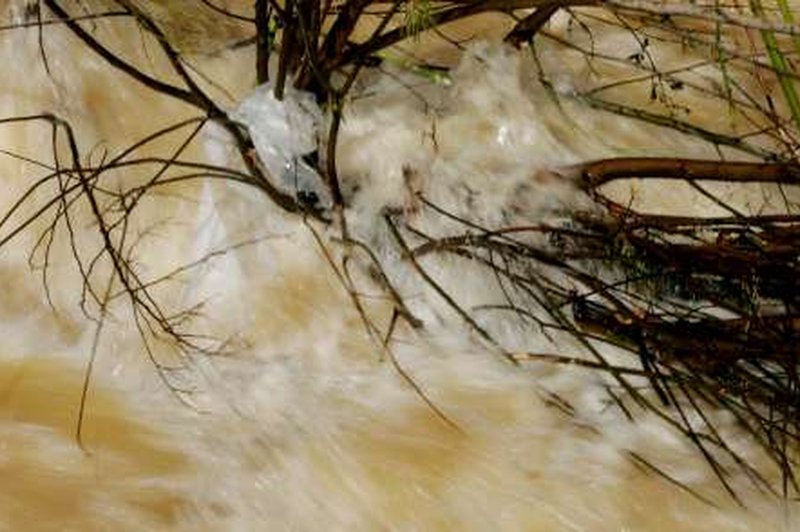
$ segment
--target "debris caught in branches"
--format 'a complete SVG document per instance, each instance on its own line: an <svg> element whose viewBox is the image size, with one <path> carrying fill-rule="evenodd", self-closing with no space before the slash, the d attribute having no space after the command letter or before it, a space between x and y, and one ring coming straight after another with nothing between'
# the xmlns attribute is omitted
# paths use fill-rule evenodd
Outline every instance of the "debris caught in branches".
<svg viewBox="0 0 800 532"><path fill-rule="evenodd" d="M338 134L361 75L381 65L388 51L426 35L442 34L451 23L494 12L509 18L505 40L534 57L555 104L568 100L675 131L718 149L720 160L654 159L645 154L552 169L556 179L569 182L592 202L594 210L573 209L562 223L488 226L436 204L421 188L412 190L414 209L383 209L375 221L390 238L405 273L431 289L477 337L510 364L569 364L602 375L612 403L633 420L643 413L653 413L695 445L732 498L738 498L730 476L742 472L761 489L787 497L797 497L796 460L800 430L798 359L800 355L800 212L787 196L780 212L753 214L731 204L708 188L708 183L765 184L781 191L800 185L797 80L793 59L799 29L785 8L778 19L754 1L749 9L664 2L515 0L493 1L258 0L252 13L232 12L212 1L202 2L214 15L246 26L251 36L232 47L255 46L254 80L268 86L277 101L286 101L295 90L308 93L327 115L315 152L297 153L326 186L330 206L313 190L291 190L261 157L254 134L212 97L161 20L135 0L117 0L112 10L90 14L82 5L58 0L44 0L25 22L0 25L0 31L39 30L45 62L48 27L63 24L88 52L151 92L190 107L197 116L156 132L92 164L69 122L50 114L4 118L1 127L36 121L50 128L50 157L36 162L45 172L0 219L0 250L44 219L46 226L36 245L46 292L50 249L55 239L68 239L82 281L81 304L101 333L110 302L124 297L149 357L167 386L183 399L192 394L171 379L173 370L154 353L153 342L169 344L184 363L194 355L219 355L228 344L192 332L191 321L202 311L198 306L169 311L152 289L165 278L148 279L136 268L136 236L129 224L144 200L170 184L197 179L221 179L244 184L264 194L276 209L306 221L322 251L350 295L367 332L412 389L441 420L458 427L400 365L392 352L393 335L401 322L418 331L425 329L376 249L348 230L348 191L342 186L337 160ZM632 179L681 181L726 213L723 217L650 214L610 198L602 188L611 182ZM462 303L428 272L425 261L446 255L489 271L497 282L499 303L471 308ZM530 335L561 332L575 339L581 353L555 355L508 348L482 321L486 313L507 313L527 325ZM169 65L168 75L157 75L119 54L92 25L134 22ZM183 152L211 122L225 130L238 155L241 169L188 160ZM730 413L781 473L780 488L727 441L710 412L720 410ZM538 48L547 45L578 54L586 68L585 84L557 91L555 67ZM352 274L359 267L367 272L395 308L386 331L369 314ZM96 234L92 254L78 244L72 216L79 209L88 209ZM683 99L689 95L727 113L735 127L718 120L708 126ZM657 47L688 49L703 59L665 69L659 62ZM160 157L140 155L138 150L174 133L184 136L177 149ZM608 30L628 35L630 46L612 50L595 48L594 34ZM445 220L459 231L439 235L414 224L420 213ZM110 177L118 170L133 167L150 169L148 180L122 184ZM404 50L404 65L429 73L432 65ZM627 356L621 365L604 354L608 345ZM639 94L638 104L622 101L620 90ZM632 453L637 465L659 472L648 460ZM569 21L567 32L552 29L561 16ZM557 398L561 410L570 413L569 398ZM617 75L610 81L599 73L610 69ZM32 204L32 216L17 216ZM747 162L729 162L734 154Z"/></svg>

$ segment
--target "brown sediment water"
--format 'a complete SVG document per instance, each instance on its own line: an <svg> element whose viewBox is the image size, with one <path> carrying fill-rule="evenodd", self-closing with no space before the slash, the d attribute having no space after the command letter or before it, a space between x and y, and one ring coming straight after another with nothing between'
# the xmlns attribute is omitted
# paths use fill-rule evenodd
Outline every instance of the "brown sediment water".
<svg viewBox="0 0 800 532"><path fill-rule="evenodd" d="M171 306L205 303L200 331L231 339L231 354L182 360L174 381L193 389L188 406L177 401L156 370L122 301L111 308L97 346L81 429L83 448L77 442L78 414L96 327L80 311L80 277L71 264L72 250L61 240L54 245L48 280L50 303L42 286L41 269L29 269L28 254L40 233L25 232L0 257L0 530L791 530L797 527L795 503L764 496L744 478L733 479L745 506L728 497L697 450L652 415L631 423L608 406L594 376L577 367L511 368L461 327L449 324L445 305L404 277L400 287L430 327L424 335L401 325L394 355L451 423L445 422L415 394L369 335L328 259L317 239L326 230L277 211L267 199L243 187L211 181L176 184L142 203L131 233L142 237L140 271L157 276L238 241L258 240L182 273L156 292ZM566 202L582 202L577 191L557 181L535 180L537 172L587 159L646 151L656 155L711 156L715 151L687 137L568 103L557 110L533 74L529 56L495 44L473 46L454 72L451 86L424 87L441 106L434 114L396 82L397 72L372 74L361 89L378 95L354 101L341 132L339 162L343 184L356 189L349 214L354 227L385 245L384 235L374 233L373 205L408 209L403 169L412 165L431 196L447 199L463 186L479 192L473 211L487 218L510 203L544 218ZM73 123L88 162L136 141L155 129L193 116L188 106L152 94L88 53L63 27L52 27L44 39L51 75L43 69L36 31L0 33L0 116L50 111ZM143 2L189 50L216 53L191 57L219 86L210 89L230 111L253 88L252 51L219 51L246 34L241 25L209 27L195 2ZM609 185L610 192L652 211L716 214L717 207L689 189L634 181ZM431 272L466 305L479 306L497 295L497 288L476 265L443 258L429 263ZM128 22L102 21L98 31L131 60L163 74L166 65ZM46 124L0 125L1 148L51 163ZM0 204L4 212L38 173L35 165L8 156L0 162L3 187ZM225 135L209 126L184 155L217 164L237 164ZM778 191L717 186L722 195L755 211L781 207ZM504 22L493 16L445 28L452 39L497 36ZM424 37L403 46L437 63L459 64L452 47ZM779 474L739 432L735 422L721 415L720 428L773 478ZM542 387L569 396L581 411L576 422L548 405ZM83 253L91 254L94 230L86 209L75 216ZM379 296L366 299L369 313L383 328L391 320L391 304ZM562 78L579 85L585 73L580 58L564 54ZM649 470L637 457L653 460L712 505ZM160 156L175 149L181 138L177 133L143 150ZM117 170L114 178L126 184L148 179L148 169ZM496 330L513 344L523 332L503 321ZM4 17L20 16L24 1L0 3ZM520 182L541 186L531 197L519 198ZM166 349L150 355L169 365L178 358ZM677 46L666 51L676 63L684 60ZM227 7L244 11L251 3L226 2ZM565 339L561 351L568 355L576 346ZM365 296L376 285L364 275ZM534 347L547 345L544 338L533 338Z"/></svg>

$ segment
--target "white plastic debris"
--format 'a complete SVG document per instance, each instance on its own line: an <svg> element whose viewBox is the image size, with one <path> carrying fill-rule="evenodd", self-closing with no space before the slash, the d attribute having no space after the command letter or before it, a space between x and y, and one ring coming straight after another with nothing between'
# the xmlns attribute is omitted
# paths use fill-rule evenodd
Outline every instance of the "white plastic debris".
<svg viewBox="0 0 800 532"><path fill-rule="evenodd" d="M231 118L246 126L250 134L259 157L273 177L280 180L278 184L300 197L308 198L310 193L320 202L322 207L329 203L327 190L316 170L302 157L316 152L318 145L317 131L322 119L322 114L311 93L290 89L286 90L282 101L275 98L272 85L268 83L258 87L230 114Z"/></svg>

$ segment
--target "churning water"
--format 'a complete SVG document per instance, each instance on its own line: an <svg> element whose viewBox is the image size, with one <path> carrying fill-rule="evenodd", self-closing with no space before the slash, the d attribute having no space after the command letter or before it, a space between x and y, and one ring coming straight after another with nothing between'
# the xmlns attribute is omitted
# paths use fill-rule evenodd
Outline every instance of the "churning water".
<svg viewBox="0 0 800 532"><path fill-rule="evenodd" d="M746 507L728 497L696 449L654 416L643 415L633 424L607 403L602 378L582 368L534 364L512 367L476 336L400 256L381 215L388 207L430 234L444 234L453 224L419 206L415 192L463 217L482 224L558 222L566 209L590 205L578 188L549 170L612 155L717 156L716 152L691 138L591 109L568 98L589 76L581 57L553 47L541 55L551 65L562 104L539 82L531 55L496 44L476 42L464 52L448 80L435 82L392 67L363 76L340 133L338 160L352 236L369 244L425 328L398 327L388 352L369 333L330 260L357 251L340 246L325 225L282 212L256 189L215 178L166 185L143 199L130 223L138 274L151 280L174 273L154 291L168 311L200 305L191 329L227 341L226 354L175 360L174 353L153 346L155 363L179 367L158 376L123 297L111 301L102 331L81 312L81 285L66 231L75 232L78 252L91 260L97 229L86 206L76 206L71 228L60 224L52 244L44 291L41 235L50 219L42 218L3 247L0 264L0 530L777 530L797 527L790 503L761 495L744 479L734 480ZM36 27L0 32L0 117L53 113L72 124L86 168L112 156L154 131L195 115L191 109L134 83L89 51L63 27L53 24L40 37ZM199 81L254 129L277 112L264 91L254 93L251 50L225 48L244 34L240 27L207 27L194 2L144 2L191 53L192 65L215 83ZM54 166L50 126L42 121L0 125L2 212ZM460 258L437 257L425 261L426 270L466 309L494 303L503 297L492 274ZM718 206L675 185L624 183L611 192L654 211L714 214ZM127 20L86 21L117 52L151 72L170 75L156 47ZM520 350L570 354L577 346L567 337L551 340L506 315L486 314L484 325L495 337ZM206 124L180 157L239 168L231 142L221 130ZM381 331L387 329L393 310L366 267L351 271L366 311ZM139 148L137 156L170 157L190 133L193 125ZM113 189L147 181L154 169L131 166L112 171L105 182ZM324 194L313 173L284 174L284 185ZM82 429L82 448L75 437L83 383L97 341ZM706 503L635 461L644 456L712 503ZM718 423L745 456L759 457L730 419ZM25 20L25 1L2 3L3 24ZM769 196L719 189L756 211ZM54 190L41 190L17 214L23 222ZM570 418L549 403L553 393L568 397L575 411ZM294 115L311 129L325 117L306 107ZM296 161L304 140L290 137L282 155ZM611 35L597 47L634 46L619 35ZM663 60L678 64L692 59L666 48ZM102 11L105 2L77 2L81 9ZM165 382L189 391L178 401ZM702 108L709 123L722 119L714 109ZM303 95L289 93L288 100L302 107Z"/></svg>

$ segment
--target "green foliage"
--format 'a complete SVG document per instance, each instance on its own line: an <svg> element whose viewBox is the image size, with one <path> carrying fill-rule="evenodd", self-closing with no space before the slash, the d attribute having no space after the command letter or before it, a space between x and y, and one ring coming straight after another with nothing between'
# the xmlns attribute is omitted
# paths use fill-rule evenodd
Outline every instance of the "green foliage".
<svg viewBox="0 0 800 532"><path fill-rule="evenodd" d="M785 101L790 110L795 127L800 131L800 98L797 93L793 78L794 70L779 45L777 37L773 31L762 30L761 34L771 65L774 69L778 78ZM779 9L785 22L793 23L793 15L785 0L778 0ZM764 9L760 0L751 0L750 5L754 14L763 17ZM796 35L793 39L796 51L800 51L800 39Z"/></svg>
<svg viewBox="0 0 800 532"><path fill-rule="evenodd" d="M432 8L430 0L408 0L405 4L404 8L405 19L404 21L407 34L418 38L419 34L429 28L433 25Z"/></svg>

